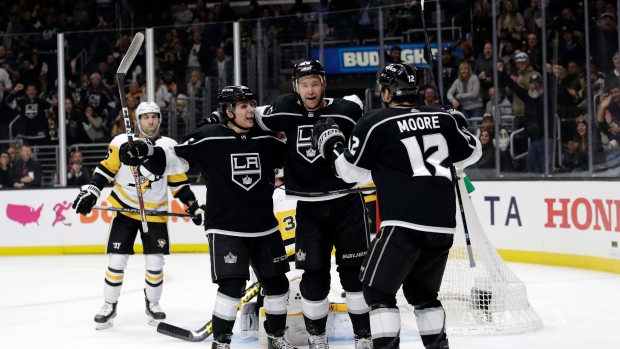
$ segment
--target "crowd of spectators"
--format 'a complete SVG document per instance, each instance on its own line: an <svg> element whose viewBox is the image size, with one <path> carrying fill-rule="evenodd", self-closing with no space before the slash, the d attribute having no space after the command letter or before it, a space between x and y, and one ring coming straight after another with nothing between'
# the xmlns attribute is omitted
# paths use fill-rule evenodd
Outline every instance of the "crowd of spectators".
<svg viewBox="0 0 620 349"><path fill-rule="evenodd" d="M379 12L385 15L385 36L407 38L421 42L410 29L419 29L420 11L416 0L321 0L308 3L298 0L270 5L253 0L245 6L231 6L231 0L206 1L56 0L15 1L0 3L0 141L19 135L26 143L34 145L57 144L57 103L66 103L66 144L105 143L124 130L117 91L119 82L126 86L130 116L135 122L135 108L143 98L146 80L144 51L140 53L124 81L116 81L115 72L131 42L133 30L113 30L128 11L140 8L141 15L133 17L131 24L137 28L155 26L155 101L162 109L180 113L184 119L183 103L176 103L202 88L206 76L216 77L222 87L233 82L232 21L242 20L241 32L245 48L249 48L257 42L256 20L260 18L263 31L261 40L266 50L273 50L276 43L317 42L319 32L328 40L346 40L354 44L363 44L365 39L376 38ZM620 94L616 1L588 0L590 18L584 19L582 0L547 1L548 7L540 10L538 0L499 0L498 37L493 37L490 28L493 20L490 0L441 2L444 19L470 6L472 15L464 14L462 37L441 51L443 91L422 86L424 104L442 102L462 110L494 147L502 140L505 153L526 153L532 151L532 130L539 132L543 117L533 117L515 89L507 88L513 81L530 95L540 93L553 94L551 112L562 121L558 132L563 144L557 151L553 170L583 171L583 156L573 156L577 152L586 153L582 131L592 126L597 162L618 157L620 134ZM56 34L64 31L67 49L66 76L58 82L56 68ZM527 160L508 159L500 166L509 171L541 172L541 167L526 166ZM494 55L504 64L500 75L499 110L494 108ZM482 133L484 115L491 115L500 125L500 135ZM387 63L402 60L400 46L385 47ZM506 148L506 135L522 127L527 131ZM591 61L585 51L585 26L590 28ZM550 85L544 86L532 77L551 73ZM588 78L592 84L595 100L588 100L586 90ZM58 101L58 85L65 87L66 101ZM541 42L548 42L547 61L543 61ZM597 118L586 115L586 109L592 101ZM432 24L433 11L425 11L426 20ZM593 74L585 77L585 66L589 63ZM494 158L487 157L489 168L495 167ZM543 28L543 15L547 26Z"/></svg>

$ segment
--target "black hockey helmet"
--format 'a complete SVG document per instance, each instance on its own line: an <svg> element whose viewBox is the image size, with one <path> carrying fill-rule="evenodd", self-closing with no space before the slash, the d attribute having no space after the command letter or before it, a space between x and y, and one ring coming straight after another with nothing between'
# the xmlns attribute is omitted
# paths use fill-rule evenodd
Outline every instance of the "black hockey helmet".
<svg viewBox="0 0 620 349"><path fill-rule="evenodd" d="M416 69L412 66L408 64L388 64L382 71L376 83L376 94L379 96L384 89L389 90L392 97L396 97L412 95L417 95L419 87L419 82Z"/></svg>
<svg viewBox="0 0 620 349"><path fill-rule="evenodd" d="M298 79L308 76L318 75L323 83L325 82L325 70L322 64L317 60L308 60L295 64L292 75L294 92L298 92L297 83Z"/></svg>
<svg viewBox="0 0 620 349"><path fill-rule="evenodd" d="M240 86L227 86L223 88L217 97L217 103L218 111L221 115L225 117L225 109L229 110L234 113L235 106L237 102L246 101L255 101L255 95L248 87L239 85Z"/></svg>

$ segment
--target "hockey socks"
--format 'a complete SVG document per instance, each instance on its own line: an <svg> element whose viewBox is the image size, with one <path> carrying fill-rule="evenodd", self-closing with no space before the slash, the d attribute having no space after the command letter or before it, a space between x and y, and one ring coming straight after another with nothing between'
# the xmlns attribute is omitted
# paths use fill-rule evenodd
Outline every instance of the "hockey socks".
<svg viewBox="0 0 620 349"><path fill-rule="evenodd" d="M445 313L440 300L430 302L420 305L416 305L414 312L419 332L423 343L426 349L448 349L449 347L445 329Z"/></svg>

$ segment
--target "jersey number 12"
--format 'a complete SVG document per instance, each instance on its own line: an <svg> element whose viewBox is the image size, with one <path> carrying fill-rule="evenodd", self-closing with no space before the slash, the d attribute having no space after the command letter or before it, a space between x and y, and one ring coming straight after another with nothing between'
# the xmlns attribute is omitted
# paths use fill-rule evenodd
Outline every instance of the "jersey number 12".
<svg viewBox="0 0 620 349"><path fill-rule="evenodd" d="M430 148L436 146L437 150L429 154L425 160L416 136L409 137L401 140L401 141L406 147L413 172L413 177L422 176L432 176L424 163L427 163L435 168L435 176L444 176L451 180L452 180L451 174L449 169L440 164L449 156L448 144L442 134L430 134L422 136L422 142L425 152Z"/></svg>

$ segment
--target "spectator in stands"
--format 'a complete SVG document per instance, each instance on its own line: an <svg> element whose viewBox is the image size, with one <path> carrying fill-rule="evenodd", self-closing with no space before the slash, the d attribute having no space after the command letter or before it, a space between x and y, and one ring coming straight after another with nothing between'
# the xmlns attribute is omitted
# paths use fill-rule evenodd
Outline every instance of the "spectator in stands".
<svg viewBox="0 0 620 349"><path fill-rule="evenodd" d="M569 61L572 60L579 62L585 62L585 43L581 42L575 34L579 32L567 27L562 27L561 34L560 43L556 52L551 51L553 57L557 56L557 64L560 64L566 66Z"/></svg>
<svg viewBox="0 0 620 349"><path fill-rule="evenodd" d="M233 21L237 20L237 18L230 4L230 0L221 0L220 9L220 13L219 20L222 21L228 22L229 21Z"/></svg>
<svg viewBox="0 0 620 349"><path fill-rule="evenodd" d="M487 42L484 46L483 51L476 60L474 72L480 81L480 96L485 104L489 99L489 90L493 85L493 73L494 69L493 62L493 47L491 42Z"/></svg>
<svg viewBox="0 0 620 349"><path fill-rule="evenodd" d="M440 91L442 98L445 98L447 89L449 89L457 78L458 76L458 66L455 59L452 54L452 50L448 48L444 48L441 55L442 59L442 75L443 81L444 91Z"/></svg>
<svg viewBox="0 0 620 349"><path fill-rule="evenodd" d="M216 58L212 61L209 75L218 77L220 86L219 90L225 86L231 85L233 82L233 62L231 57L225 54L224 48L219 47L216 51Z"/></svg>
<svg viewBox="0 0 620 349"><path fill-rule="evenodd" d="M439 102L437 98L437 95L435 86L427 86L424 90L424 105L428 106L435 105L439 105Z"/></svg>
<svg viewBox="0 0 620 349"><path fill-rule="evenodd" d="M592 52L597 52L593 56L593 60L597 68L603 71L610 71L614 69L613 63L613 56L618 50L618 33L616 28L614 15L610 13L604 13L600 16L599 25L590 31L590 46Z"/></svg>
<svg viewBox="0 0 620 349"><path fill-rule="evenodd" d="M472 67L466 62L462 62L459 66L459 73L458 78L452 85L448 91L447 98L453 107L459 110L464 114L466 118L476 117L480 117L484 114L484 109L482 104L482 100L480 96L480 83L478 77L472 73Z"/></svg>
<svg viewBox="0 0 620 349"><path fill-rule="evenodd" d="M13 60L7 57L7 51L4 45L0 43L0 66L9 74L12 81L15 82L19 80L20 76L18 67L17 63ZM7 34L9 33L4 33Z"/></svg>
<svg viewBox="0 0 620 349"><path fill-rule="evenodd" d="M108 61L102 61L98 63L98 69L97 71L101 78L101 83L111 90L116 84L115 81L116 77L114 73L117 70L111 70L107 62ZM112 61L114 61L113 56L109 55L108 58L112 57Z"/></svg>
<svg viewBox="0 0 620 349"><path fill-rule="evenodd" d="M549 11L546 7L543 11L539 7L539 0L530 0L530 7L526 9L523 14L523 19L525 24L525 28L539 37L543 33L542 28L542 15L544 11L547 26L551 25L551 16Z"/></svg>
<svg viewBox="0 0 620 349"><path fill-rule="evenodd" d="M12 187L13 183L11 180L10 168L11 166L10 161L10 157L7 151L3 150L0 154L0 188L7 188Z"/></svg>
<svg viewBox="0 0 620 349"><path fill-rule="evenodd" d="M485 113L482 118L482 122L481 127L482 130L486 130L492 133L493 135L495 132L495 121L493 115L489 113Z"/></svg>
<svg viewBox="0 0 620 349"><path fill-rule="evenodd" d="M42 62L39 60L36 48L33 52L31 57L25 57L22 59L22 63L19 69L20 78L19 78L18 82L25 86L30 85L36 86L38 92L41 90L41 82L40 78L42 70Z"/></svg>
<svg viewBox="0 0 620 349"><path fill-rule="evenodd" d="M87 121L82 113L76 109L74 107L72 99L66 97L65 101L66 125L66 139L67 145L70 145L84 143L90 143L91 141L86 132L84 125Z"/></svg>
<svg viewBox="0 0 620 349"><path fill-rule="evenodd" d="M497 28L507 28L511 37L515 40L519 42L521 41L521 34L525 24L524 20L520 13L516 11L516 9L512 0L504 0L504 9L500 15L498 21Z"/></svg>
<svg viewBox="0 0 620 349"><path fill-rule="evenodd" d="M515 56L515 63L518 69L517 76L521 78L518 83L523 89L528 89L530 84L529 83L531 76L534 75L541 76L539 72L535 71L529 64L529 57L526 53L522 52ZM517 120L521 121L525 110L523 102L519 96L513 95L513 109ZM519 127L520 123L517 127Z"/></svg>
<svg viewBox="0 0 620 349"><path fill-rule="evenodd" d="M200 76L200 72L195 71L190 74L190 78L188 83L187 84L187 92L190 96L192 92L193 91L198 94L198 89L202 87L202 80Z"/></svg>
<svg viewBox="0 0 620 349"><path fill-rule="evenodd" d="M303 3L303 0L295 0L295 2L293 5L290 9L289 14L297 16L299 18L303 17L304 14L309 13L312 11L310 6L306 4Z"/></svg>
<svg viewBox="0 0 620 349"><path fill-rule="evenodd" d="M246 16L247 19L256 19L260 17L261 13L260 5L259 4L257 0L252 0L249 2L248 9L249 9Z"/></svg>
<svg viewBox="0 0 620 349"><path fill-rule="evenodd" d="M514 115L512 104L508 99L502 89L499 90L499 104L498 106L500 111L500 115L495 114L495 99L494 101L495 95L495 88L491 87L489 90L489 100L486 104L485 113L488 113L492 115L497 119L502 116L507 115Z"/></svg>
<svg viewBox="0 0 620 349"><path fill-rule="evenodd" d="M77 150L70 153L70 162L67 168L67 186L79 186L84 185L90 183L92 175L92 170L86 166L83 166L83 154L78 150Z"/></svg>
<svg viewBox="0 0 620 349"><path fill-rule="evenodd" d="M169 105L173 96L162 82L161 78L157 75L155 85L155 103L162 109L166 109Z"/></svg>
<svg viewBox="0 0 620 349"><path fill-rule="evenodd" d="M18 130L15 134L21 134L33 144L46 144L49 140L49 127L47 117L47 113L53 105L49 101L39 98L37 89L35 85L27 85L25 95L23 94L24 84L17 84L6 100L8 106L18 112L20 116L17 123Z"/></svg>
<svg viewBox="0 0 620 349"><path fill-rule="evenodd" d="M178 92L177 84L174 80L174 76L172 71L165 71L163 74L163 85L171 96L171 98L173 98L177 96Z"/></svg>
<svg viewBox="0 0 620 349"><path fill-rule="evenodd" d="M582 119L577 122L577 130L575 136L568 140L564 154L562 166L566 169L572 171L587 171L589 167L589 153L588 148L589 144L588 137L588 124L586 120ZM593 140L593 151L595 154L601 152L602 148L600 142L597 132L593 132L594 139Z"/></svg>
<svg viewBox="0 0 620 349"><path fill-rule="evenodd" d="M203 73L207 71L209 55L209 51L207 47L203 47L202 40L202 36L199 32L195 32L192 37L192 44L188 48L187 62L184 64L185 68L185 81L189 81L190 77L193 72L198 72L202 75Z"/></svg>
<svg viewBox="0 0 620 349"><path fill-rule="evenodd" d="M530 60L530 64L531 64L534 70L541 71L543 68L542 51L542 47L539 42L538 35L534 33L529 33L527 36L527 44L523 47L522 52L527 53Z"/></svg>
<svg viewBox="0 0 620 349"><path fill-rule="evenodd" d="M20 151L20 156L16 162L11 168L11 179L13 188L32 187L41 187L42 173L41 165L36 160L32 159L32 147L28 144L22 144Z"/></svg>
<svg viewBox="0 0 620 349"><path fill-rule="evenodd" d="M605 78L605 86L609 86L615 79L615 81L619 81L620 77L620 63L619 54L617 51L613 56L612 60L614 68L613 70L605 73L606 77Z"/></svg>
<svg viewBox="0 0 620 349"><path fill-rule="evenodd" d="M392 63L402 63L401 54L402 50L400 46L394 44L388 54L388 45L384 45L384 51L383 49L385 63L386 65Z"/></svg>
<svg viewBox="0 0 620 349"><path fill-rule="evenodd" d="M473 54L473 48L468 42L464 41L460 44L463 55L463 56L457 59L456 62L459 67L461 65L460 64L464 62L469 64L472 70L472 71L476 69L476 59Z"/></svg>
<svg viewBox="0 0 620 349"><path fill-rule="evenodd" d="M0 103L4 102L5 95L9 95L8 94L12 89L13 88L13 84L8 73L4 68L0 67ZM0 107L0 111L2 110ZM1 120L0 124L2 124Z"/></svg>
<svg viewBox="0 0 620 349"><path fill-rule="evenodd" d="M578 19L574 14L574 12L571 6L564 6L561 11L561 15L555 19L554 25L555 29L559 31L565 27L571 30L578 30L582 32L584 31L583 26L583 21ZM589 14L592 15L592 13Z"/></svg>
<svg viewBox="0 0 620 349"><path fill-rule="evenodd" d="M545 158L547 158L551 168L549 170L551 173L553 165L552 157L553 153L553 130L554 124L553 101L555 97L550 93L545 93L542 82L542 77L539 73L531 75L528 82L528 88L523 88L521 84L524 78L520 76L514 76L510 77L505 72L504 65L501 61L498 65L498 71L501 73L500 78L524 103L524 109L523 124L525 136L529 138L529 144L527 152L527 169L529 173L545 173ZM545 139L544 98L547 98L547 125L549 126L548 137L549 151L545 157ZM548 80L550 85L554 85L554 75L548 72Z"/></svg>
<svg viewBox="0 0 620 349"><path fill-rule="evenodd" d="M493 42L494 40L492 33L492 19L488 12L484 10L484 7L488 7L488 2L484 1L479 4L474 4L474 16L472 20L474 34L472 40L472 44L476 53L483 49L484 44L488 41Z"/></svg>
<svg viewBox="0 0 620 349"><path fill-rule="evenodd" d="M125 96L128 98L133 97L131 98L135 99L139 104L142 96L142 91L138 82L137 81L133 81L129 84L128 89L128 91Z"/></svg>
<svg viewBox="0 0 620 349"><path fill-rule="evenodd" d="M319 0L319 3L316 4L313 9L313 12L318 13L321 17L324 23L328 23L330 18L329 15L330 9L331 7L328 1L329 0Z"/></svg>
<svg viewBox="0 0 620 349"><path fill-rule="evenodd" d="M608 87L608 92L603 94L597 112L598 131L608 138L607 146L607 150L612 150L620 147L620 120L620 87L617 81Z"/></svg>
<svg viewBox="0 0 620 349"><path fill-rule="evenodd" d="M88 104L84 110L84 117L88 122L85 127L88 136L92 142L97 143L105 143L110 138L106 134L106 130L104 126L104 118L102 115L96 114L93 107Z"/></svg>
<svg viewBox="0 0 620 349"><path fill-rule="evenodd" d="M18 156L20 147L18 144L14 143L7 149L7 153L9 154L9 158L11 166L13 166L16 162L18 160Z"/></svg>
<svg viewBox="0 0 620 349"><path fill-rule="evenodd" d="M369 38L376 38L377 34L375 28L375 20L378 15L378 8L381 4L380 0L361 0L356 24L357 24L357 37L361 45L364 39Z"/></svg>
<svg viewBox="0 0 620 349"><path fill-rule="evenodd" d="M190 25L192 22L193 17L193 13L188 9L187 3L184 1L182 2L181 2L179 6L179 10L177 12L173 14L173 16L175 20L175 25L177 26L181 26Z"/></svg>
<svg viewBox="0 0 620 349"><path fill-rule="evenodd" d="M480 169L489 168L495 168L495 148L493 140L492 133L487 129L482 129L479 136L480 142L482 146L482 155L478 162L477 162L475 166Z"/></svg>
<svg viewBox="0 0 620 349"><path fill-rule="evenodd" d="M116 107L116 102L110 91L101 82L101 77L97 72L90 75L87 87L81 91L81 96L80 100L82 110L85 110L86 106L92 107L94 112L97 115L106 116Z"/></svg>

